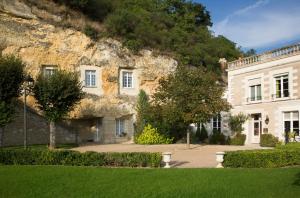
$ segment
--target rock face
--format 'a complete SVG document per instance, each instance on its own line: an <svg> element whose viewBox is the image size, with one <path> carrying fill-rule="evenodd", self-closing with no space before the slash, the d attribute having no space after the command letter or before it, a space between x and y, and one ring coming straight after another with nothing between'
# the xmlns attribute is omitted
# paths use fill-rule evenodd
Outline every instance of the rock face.
<svg viewBox="0 0 300 198"><path fill-rule="evenodd" d="M82 100L80 105L71 114L71 119L102 118L108 117L112 120L130 115L134 115L135 112L134 108L139 89L144 89L149 95L153 93L158 84L159 79L163 76L173 71L177 67L177 63L174 59L164 56L155 56L151 51L147 50L141 51L139 55L134 55L119 42L112 39L102 39L97 42L93 41L81 32L71 29L56 27L36 17L30 12L30 8L25 4L18 1L0 0L0 45L3 50L2 54L17 54L26 64L26 71L35 77L43 70L43 66L48 65L55 65L60 69L75 71L79 73L84 85L85 79L84 72L86 68L94 68L99 74L96 80L99 81L99 86L94 89L85 89L87 96ZM129 70L134 72L134 79L135 85L133 90L122 90L122 70L126 71ZM34 108L34 100L29 100L33 108ZM114 133L115 128L111 127L106 133L110 130Z"/></svg>

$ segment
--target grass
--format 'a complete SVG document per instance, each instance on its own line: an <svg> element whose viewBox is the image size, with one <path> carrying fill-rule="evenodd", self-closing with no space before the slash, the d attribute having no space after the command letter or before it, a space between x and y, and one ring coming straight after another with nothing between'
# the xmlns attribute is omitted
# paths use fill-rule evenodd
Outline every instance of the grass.
<svg viewBox="0 0 300 198"><path fill-rule="evenodd" d="M173 197L268 197L298 197L300 193L300 168L264 169L162 169L130 169L108 168L80 167L52 166L0 166L0 197L107 197Z"/></svg>

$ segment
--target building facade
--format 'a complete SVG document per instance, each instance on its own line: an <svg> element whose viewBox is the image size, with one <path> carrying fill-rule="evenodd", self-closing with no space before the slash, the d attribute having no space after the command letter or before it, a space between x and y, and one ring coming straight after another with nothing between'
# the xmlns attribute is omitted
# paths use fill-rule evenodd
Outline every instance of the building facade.
<svg viewBox="0 0 300 198"><path fill-rule="evenodd" d="M261 54L241 59L228 63L228 100L232 107L231 113L234 115L240 113L248 114L250 118L244 125L244 133L247 135L246 144L259 143L261 134L272 134L284 142L286 132L294 132L299 137L299 123L300 101L300 44L294 45L285 47Z"/></svg>

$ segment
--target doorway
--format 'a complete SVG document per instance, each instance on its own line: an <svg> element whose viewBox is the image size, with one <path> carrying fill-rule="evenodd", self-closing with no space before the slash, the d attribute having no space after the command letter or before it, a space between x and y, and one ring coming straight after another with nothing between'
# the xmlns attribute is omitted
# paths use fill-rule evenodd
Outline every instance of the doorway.
<svg viewBox="0 0 300 198"><path fill-rule="evenodd" d="M250 125L252 125L251 129L252 127L251 134L252 132L251 138L252 136L252 141L250 142L255 143L260 143L260 138L262 131L262 117L260 113L256 113L258 114L251 114L251 118L252 124Z"/></svg>

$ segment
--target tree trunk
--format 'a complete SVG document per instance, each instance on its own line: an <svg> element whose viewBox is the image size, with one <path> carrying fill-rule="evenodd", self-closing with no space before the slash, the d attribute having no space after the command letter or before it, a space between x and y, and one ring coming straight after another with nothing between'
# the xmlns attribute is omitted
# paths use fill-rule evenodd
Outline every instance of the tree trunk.
<svg viewBox="0 0 300 198"><path fill-rule="evenodd" d="M55 122L51 121L50 124L50 142L49 149L55 149L56 145L56 126Z"/></svg>
<svg viewBox="0 0 300 198"><path fill-rule="evenodd" d="M3 143L4 131L4 127L0 127L0 147L3 147Z"/></svg>

